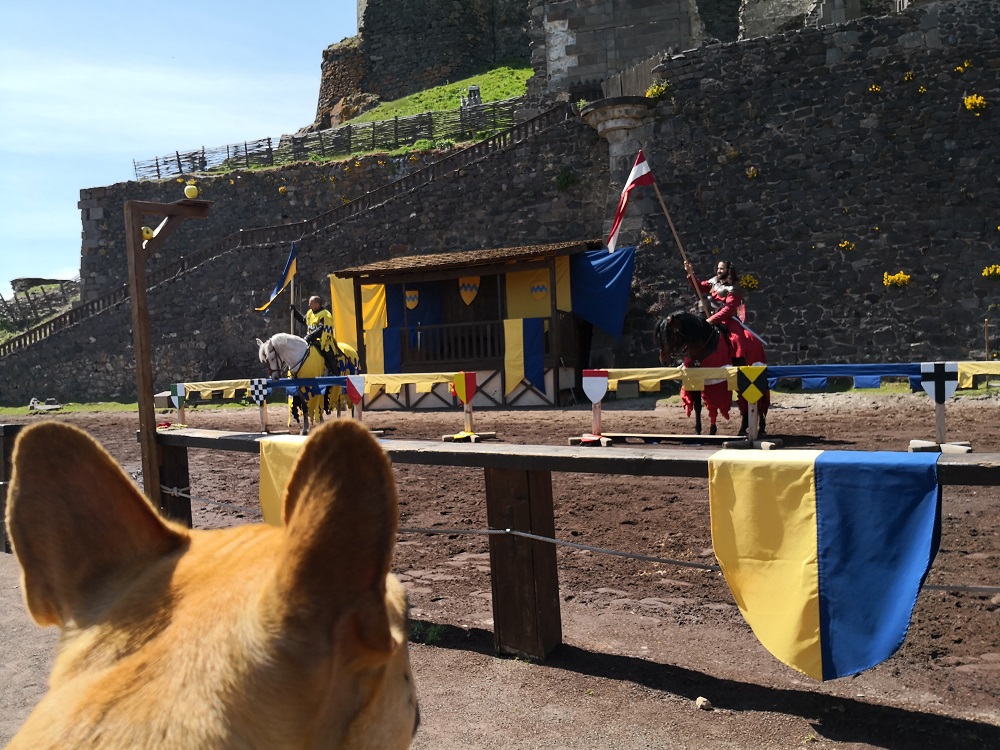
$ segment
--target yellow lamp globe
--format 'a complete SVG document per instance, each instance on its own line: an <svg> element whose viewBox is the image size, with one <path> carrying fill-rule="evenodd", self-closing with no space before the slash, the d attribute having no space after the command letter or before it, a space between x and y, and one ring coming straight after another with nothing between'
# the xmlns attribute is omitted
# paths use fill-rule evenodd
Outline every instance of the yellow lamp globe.
<svg viewBox="0 0 1000 750"><path fill-rule="evenodd" d="M144 240L151 240L154 236L154 232L152 228L147 226L143 226L141 232L142 230L142 236Z"/></svg>
<svg viewBox="0 0 1000 750"><path fill-rule="evenodd" d="M192 200L197 198L199 194L199 188L195 185L186 185L184 189L184 193L185 197Z"/></svg>

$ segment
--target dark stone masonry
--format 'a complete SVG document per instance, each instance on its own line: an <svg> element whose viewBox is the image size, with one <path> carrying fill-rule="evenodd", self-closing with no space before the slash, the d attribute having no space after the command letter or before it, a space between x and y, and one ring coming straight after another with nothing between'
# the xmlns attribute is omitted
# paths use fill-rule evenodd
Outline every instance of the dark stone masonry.
<svg viewBox="0 0 1000 750"><path fill-rule="evenodd" d="M901 13L692 50L663 61L658 73L669 86L634 136L645 151L685 248L700 271L707 273L719 258L730 258L760 286L748 294L749 322L768 342L771 363L912 361L985 357L984 319L993 320L991 349L997 349L1000 278L983 276L984 268L1000 262L1000 16L991 0L916 3ZM335 269L406 253L497 247L602 236L606 232L634 154L617 150L577 117L528 141L301 242L297 293L328 293L324 276ZM270 291L289 249L277 248L234 250L149 292L157 390L177 381L210 378L222 372L260 373L253 339L287 327L286 303L267 319L252 310ZM158 265L244 227L278 224L310 217L436 158L425 154L413 161L379 157L199 179L206 199L214 201L209 221L188 223L167 241ZM136 397L128 305L109 310L0 361L3 404L26 404L31 397L76 400ZM599 356L609 366L656 365L651 332L657 316L692 303L674 240L653 191L645 189L632 200L621 244L639 244L633 303L622 342ZM84 294L91 298L125 282L123 203L125 199L178 200L182 186L175 182L131 182L82 192ZM901 287L883 282L901 273L910 281Z"/></svg>

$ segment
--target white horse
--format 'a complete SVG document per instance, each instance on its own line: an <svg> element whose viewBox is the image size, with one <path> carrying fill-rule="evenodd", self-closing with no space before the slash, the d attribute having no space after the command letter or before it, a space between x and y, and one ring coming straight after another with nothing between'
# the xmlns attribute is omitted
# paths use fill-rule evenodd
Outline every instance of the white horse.
<svg viewBox="0 0 1000 750"><path fill-rule="evenodd" d="M337 357L340 367L339 372L328 372L324 358L318 350L303 338L292 334L277 333L266 341L256 339L259 349L259 360L266 365L269 377L274 380L287 374L292 377L311 378L329 375L341 375L357 372L359 356L355 349L347 344L340 342L336 345L339 353ZM328 402L335 404L338 418L344 408L351 409L342 388L335 385L327 393L329 400L318 394L305 399L303 389L292 399L291 416L298 420L296 410L301 407L303 418L302 434L308 434L309 418L321 423Z"/></svg>
<svg viewBox="0 0 1000 750"><path fill-rule="evenodd" d="M277 333L266 341L256 339L259 349L259 360L266 365L269 378L275 379L285 376L308 378L320 377L327 373L324 359L320 352L302 337L286 333ZM305 389L299 389L298 394L292 398L291 409L291 416L297 418L297 411L301 407L302 417L302 427L299 434L308 434L310 417L316 422L322 422L325 404L324 395L317 394L305 397ZM328 373L336 376L341 373Z"/></svg>

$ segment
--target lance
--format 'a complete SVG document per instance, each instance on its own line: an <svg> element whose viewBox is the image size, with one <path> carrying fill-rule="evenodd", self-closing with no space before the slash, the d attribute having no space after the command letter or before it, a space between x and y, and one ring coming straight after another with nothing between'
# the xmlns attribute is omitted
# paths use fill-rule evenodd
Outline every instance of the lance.
<svg viewBox="0 0 1000 750"><path fill-rule="evenodd" d="M653 186L674 238L682 256L684 263L689 263L682 243L673 223L657 184L654 179ZM694 288L698 295L701 306L707 318L712 314L706 299L699 284L695 283Z"/></svg>

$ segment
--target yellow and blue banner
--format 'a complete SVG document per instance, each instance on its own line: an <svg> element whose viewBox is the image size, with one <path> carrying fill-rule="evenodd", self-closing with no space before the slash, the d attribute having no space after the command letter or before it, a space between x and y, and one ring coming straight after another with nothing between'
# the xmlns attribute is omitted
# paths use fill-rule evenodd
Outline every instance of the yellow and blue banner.
<svg viewBox="0 0 1000 750"><path fill-rule="evenodd" d="M716 556L741 612L759 640L778 660L820 681L862 672L891 656L903 643L918 594L939 546L941 502L936 463L938 454L922 453L792 450L775 453L724 449L709 457L712 540Z"/></svg>
<svg viewBox="0 0 1000 750"><path fill-rule="evenodd" d="M267 311L270 305L291 282L297 271L296 249L294 241L291 245L291 250L281 276L274 288L268 301L262 306L255 309L258 311Z"/></svg>
<svg viewBox="0 0 1000 750"><path fill-rule="evenodd" d="M544 321L540 318L532 319L504 319L504 343L505 395L509 395L523 380L527 380L538 391L545 393L544 366Z"/></svg>

